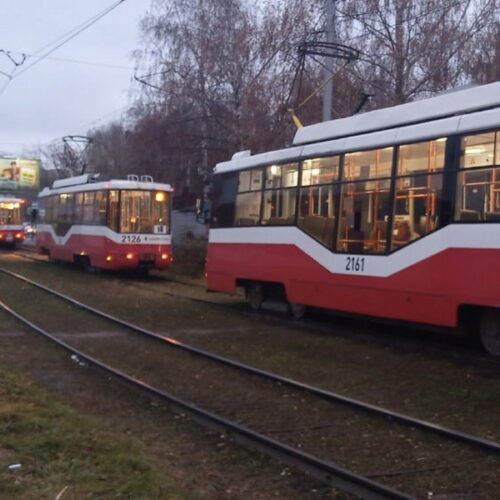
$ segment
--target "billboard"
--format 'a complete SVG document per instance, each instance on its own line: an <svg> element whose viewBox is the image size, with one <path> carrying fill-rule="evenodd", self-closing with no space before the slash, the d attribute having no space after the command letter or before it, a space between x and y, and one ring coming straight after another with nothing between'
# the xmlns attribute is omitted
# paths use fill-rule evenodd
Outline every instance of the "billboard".
<svg viewBox="0 0 500 500"><path fill-rule="evenodd" d="M0 157L0 192L13 192L20 191L24 193L29 192L37 193L39 189L40 177L40 161L35 159L26 159L7 157Z"/></svg>

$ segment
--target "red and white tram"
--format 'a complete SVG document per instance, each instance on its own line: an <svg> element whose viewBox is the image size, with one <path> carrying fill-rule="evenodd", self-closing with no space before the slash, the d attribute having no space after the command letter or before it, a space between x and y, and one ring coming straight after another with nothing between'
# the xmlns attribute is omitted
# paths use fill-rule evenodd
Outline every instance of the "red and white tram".
<svg viewBox="0 0 500 500"><path fill-rule="evenodd" d="M290 303L292 314L301 315L306 305L354 313L450 327L464 323L476 328L486 349L500 356L500 82L298 129L291 148L251 156L248 152L237 153L232 160L216 165L214 177L213 220L209 235L207 266L207 285L210 290L232 292L238 287L245 287L255 309L267 297L281 295Z"/></svg>
<svg viewBox="0 0 500 500"><path fill-rule="evenodd" d="M0 244L5 244L14 245L19 242L23 241L25 236L22 222L23 218L23 208L24 200L18 198L0 195Z"/></svg>
<svg viewBox="0 0 500 500"><path fill-rule="evenodd" d="M150 176L129 176L127 180L100 181L97 175L87 174L81 176L55 181L52 188L45 188L39 195L39 223L37 229L37 247L39 252L47 255L52 259L78 263L84 266L111 270L134 269L165 269L173 262L170 227L172 189L170 185L153 182Z"/></svg>

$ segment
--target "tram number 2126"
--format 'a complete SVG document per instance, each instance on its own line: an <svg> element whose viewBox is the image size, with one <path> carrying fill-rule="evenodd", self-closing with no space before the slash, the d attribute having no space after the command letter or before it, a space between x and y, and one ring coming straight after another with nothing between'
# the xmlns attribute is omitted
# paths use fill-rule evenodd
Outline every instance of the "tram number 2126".
<svg viewBox="0 0 500 500"><path fill-rule="evenodd" d="M363 272L365 268L365 258L363 257L347 257L346 260L346 264L345 269L346 271L355 272Z"/></svg>
<svg viewBox="0 0 500 500"><path fill-rule="evenodd" d="M141 243L142 241L141 236L139 235L122 235L121 239L122 238L121 242L124 243Z"/></svg>

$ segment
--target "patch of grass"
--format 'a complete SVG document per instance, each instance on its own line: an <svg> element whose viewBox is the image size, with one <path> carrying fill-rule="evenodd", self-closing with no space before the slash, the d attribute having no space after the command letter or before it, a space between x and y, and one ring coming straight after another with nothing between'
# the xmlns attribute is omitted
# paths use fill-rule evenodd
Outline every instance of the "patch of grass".
<svg viewBox="0 0 500 500"><path fill-rule="evenodd" d="M207 239L191 237L184 240L183 244L174 250L174 261L171 270L174 274L186 276L194 278L198 278L202 277L204 273L207 250Z"/></svg>
<svg viewBox="0 0 500 500"><path fill-rule="evenodd" d="M35 388L25 379L0 368L0 498L25 499L54 498L66 487L62 500L66 498L174 499L188 498L175 485L158 470L158 466L146 454L143 445L137 440L100 429L98 422L90 418L79 416ZM9 464L20 463L20 468L9 470Z"/></svg>

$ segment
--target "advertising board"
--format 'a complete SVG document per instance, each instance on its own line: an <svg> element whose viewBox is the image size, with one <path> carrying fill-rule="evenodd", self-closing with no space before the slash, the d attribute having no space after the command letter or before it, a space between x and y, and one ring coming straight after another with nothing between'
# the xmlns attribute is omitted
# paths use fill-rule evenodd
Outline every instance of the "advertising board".
<svg viewBox="0 0 500 500"><path fill-rule="evenodd" d="M7 157L0 157L0 192L17 191L22 191L24 192L31 191L35 193L39 190L40 176L40 161L35 159L26 159Z"/></svg>

